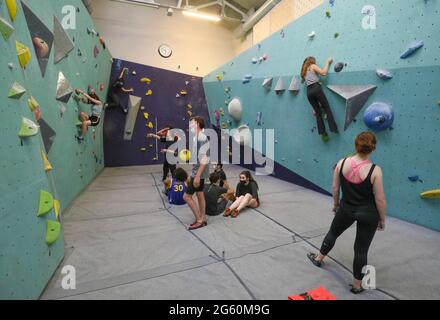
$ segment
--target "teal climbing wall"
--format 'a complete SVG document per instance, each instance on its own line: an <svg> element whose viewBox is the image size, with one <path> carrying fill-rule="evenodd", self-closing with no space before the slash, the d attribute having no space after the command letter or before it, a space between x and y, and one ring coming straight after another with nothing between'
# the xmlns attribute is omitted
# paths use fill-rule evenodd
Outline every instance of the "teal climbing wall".
<svg viewBox="0 0 440 320"><path fill-rule="evenodd" d="M60 109L62 103L55 99L59 71L63 72L72 87L86 90L88 85L98 88L100 83L108 84L111 68L111 57L109 52L103 48L95 34L87 32L87 28L97 30L81 0L34 0L24 1L46 26L53 32L55 14L61 22L64 16L63 9L67 5L76 7L76 29L65 30L76 45L68 57L54 65L53 46L44 78L41 73L21 4L17 1L18 11L16 21L12 22L9 16L5 1L0 1L0 16L13 25L15 31L7 41L0 35L0 177L0 299L33 299L38 298L64 255L64 241L62 236L51 246L46 245L46 219L56 220L54 209L45 217L37 218L40 190L50 191L61 203L61 221L62 212L85 187L90 183L103 167L102 125L97 126L95 134L90 130L85 141L79 145L74 137L79 110L89 111L89 106L77 103L72 99L64 105L66 112L61 116ZM42 117L56 133L53 143L48 155L53 170L46 173L43 167L41 152L45 148L41 134L21 141L18 136L22 116L36 121L27 104L27 100L32 94L41 106ZM16 40L29 47L32 57L25 70L20 67L15 47ZM15 80L28 90L25 95L18 100L8 98L9 89ZM95 59L93 52L95 44L101 51ZM107 88L101 91L97 89L98 95L105 98ZM11 70L7 65L12 62L16 67ZM78 55L78 48L82 54Z"/></svg>
<svg viewBox="0 0 440 320"><path fill-rule="evenodd" d="M440 199L424 200L419 195L422 191L440 188L440 104L440 2L427 0L372 0L367 2L356 0L336 0L332 8L328 1L265 40L214 71L203 79L211 118L214 124L214 111L223 106L226 113L219 121L225 123L232 120L231 127L249 123L250 128L275 128L275 162L326 190L331 191L333 165L340 159L353 152L355 136L360 132L368 129L362 119L364 110L373 102L382 101L393 106L395 113L394 129L377 133L378 145L372 159L383 168L386 192L390 215L440 231ZM369 99L353 123L344 132L345 100L324 88L341 132L338 136L333 134L329 143L323 143L314 129L316 122L303 85L298 97L286 90L282 95L277 96L273 90L279 77L283 77L287 88L294 74L298 76L304 59L310 55L315 56L321 67L329 55L337 62L346 62L347 66L339 73L335 73L332 67L328 76L323 79L323 85L376 85L377 89ZM237 97L241 100L244 110L240 123L235 122L227 115L228 96L224 93L227 87L231 87L231 98ZM376 8L376 29L365 30L362 26L362 9L366 3ZM409 42L423 40L425 46L405 61L399 58ZM394 78L388 81L380 80L374 71L378 68L386 68L393 72ZM272 91L268 92L261 86L264 78L273 77ZM259 58L264 54L268 55L268 60L255 64L251 63L252 58ZM257 112L262 112L263 126L257 126L255 122ZM248 74L254 76L250 83L244 85L241 80ZM423 181L411 182L407 177L416 175ZM317 34L312 41L307 35L313 31ZM216 80L216 75L222 75L223 81ZM326 11L330 11L331 17L326 17Z"/></svg>

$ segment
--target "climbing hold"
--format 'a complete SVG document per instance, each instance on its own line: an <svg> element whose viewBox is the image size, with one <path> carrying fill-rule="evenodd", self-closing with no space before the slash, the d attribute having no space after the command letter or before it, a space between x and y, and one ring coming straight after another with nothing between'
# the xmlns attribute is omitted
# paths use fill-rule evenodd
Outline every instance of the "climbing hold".
<svg viewBox="0 0 440 320"><path fill-rule="evenodd" d="M424 199L440 199L440 189L434 189L436 190L431 190L423 192L419 195Z"/></svg>
<svg viewBox="0 0 440 320"><path fill-rule="evenodd" d="M188 85L190 82L189 81L185 81L185 85Z"/></svg>
<svg viewBox="0 0 440 320"><path fill-rule="evenodd" d="M53 168L50 163L46 154L42 151L41 151L43 162L43 166L45 171L47 172L53 169Z"/></svg>
<svg viewBox="0 0 440 320"><path fill-rule="evenodd" d="M149 148L153 148L153 145L151 144L150 143Z"/></svg>
<svg viewBox="0 0 440 320"><path fill-rule="evenodd" d="M137 75L137 72L136 71L132 71L132 75Z"/></svg>
<svg viewBox="0 0 440 320"><path fill-rule="evenodd" d="M99 84L99 89L100 91L104 91L105 87L106 86L102 83Z"/></svg>
<svg viewBox="0 0 440 320"><path fill-rule="evenodd" d="M74 49L75 45L73 41L72 41L67 33L64 29L61 23L55 15L54 18L54 51L55 49L54 58L54 63L56 64L63 59L68 56L69 53Z"/></svg>
<svg viewBox="0 0 440 320"><path fill-rule="evenodd" d="M308 37L312 39L316 36L316 32L314 31L312 31L309 35L308 33Z"/></svg>
<svg viewBox="0 0 440 320"><path fill-rule="evenodd" d="M393 77L392 73L389 71L385 69L377 69L376 72L379 78L386 80L392 79Z"/></svg>
<svg viewBox="0 0 440 320"><path fill-rule="evenodd" d="M285 85L283 80L282 77L280 77L276 85L274 90L277 95L280 94L282 94L285 90Z"/></svg>
<svg viewBox="0 0 440 320"><path fill-rule="evenodd" d="M146 96L148 96L152 95L152 90L150 89L146 92Z"/></svg>
<svg viewBox="0 0 440 320"><path fill-rule="evenodd" d="M227 129L228 128L228 124L226 123L222 123L221 126L222 129Z"/></svg>
<svg viewBox="0 0 440 320"><path fill-rule="evenodd" d="M82 121L78 120L77 121L75 125L78 127L82 126Z"/></svg>
<svg viewBox="0 0 440 320"><path fill-rule="evenodd" d="M239 121L241 120L242 112L242 106L240 100L236 98L235 98L229 103L228 108L228 112L229 114L234 120Z"/></svg>
<svg viewBox="0 0 440 320"><path fill-rule="evenodd" d="M98 47L95 45L93 51L95 59L96 57L97 59L97 55L98 56L100 52Z"/></svg>
<svg viewBox="0 0 440 320"><path fill-rule="evenodd" d="M261 124L262 126L262 112L257 112L256 124L260 126Z"/></svg>
<svg viewBox="0 0 440 320"><path fill-rule="evenodd" d="M267 54L263 54L262 57L265 62L268 58L268 55Z"/></svg>
<svg viewBox="0 0 440 320"><path fill-rule="evenodd" d="M294 76L289 86L289 89L287 89L295 95L298 95L300 90L299 84L299 80L298 80L297 76Z"/></svg>
<svg viewBox="0 0 440 320"><path fill-rule="evenodd" d="M230 87L226 87L225 89L225 93L229 93L231 90L231 88Z"/></svg>
<svg viewBox="0 0 440 320"><path fill-rule="evenodd" d="M220 115L222 116L226 115L225 114L224 110L221 106L218 111L219 111Z"/></svg>
<svg viewBox="0 0 440 320"><path fill-rule="evenodd" d="M335 33L334 36L334 38L338 38L340 34L339 33Z"/></svg>
<svg viewBox="0 0 440 320"><path fill-rule="evenodd" d="M104 38L102 36L98 38L100 39L99 40L103 48L106 49L106 46Z"/></svg>
<svg viewBox="0 0 440 320"><path fill-rule="evenodd" d="M146 77L142 78L141 77L140 82L141 82L149 84L151 83L151 79L150 79Z"/></svg>
<svg viewBox="0 0 440 320"><path fill-rule="evenodd" d="M58 82L57 83L56 100L66 103L68 103L69 100L73 93L73 88L72 88L62 72L59 72Z"/></svg>
<svg viewBox="0 0 440 320"><path fill-rule="evenodd" d="M423 183L423 181L418 177L420 176L417 175L413 176L409 176L408 179L413 182L417 182L419 181Z"/></svg>
<svg viewBox="0 0 440 320"><path fill-rule="evenodd" d="M146 152L146 148L143 147L141 148L140 149L141 152Z"/></svg>
<svg viewBox="0 0 440 320"><path fill-rule="evenodd" d="M298 163L302 163L302 159L298 158L297 161Z"/></svg>
<svg viewBox="0 0 440 320"><path fill-rule="evenodd" d="M252 75L250 78L246 77L242 80L242 83L245 84L249 83L252 78Z"/></svg>
<svg viewBox="0 0 440 320"><path fill-rule="evenodd" d="M141 110L145 110L145 107L143 106L140 107Z"/></svg>
<svg viewBox="0 0 440 320"><path fill-rule="evenodd" d="M344 130L346 130L350 124L357 115L376 88L377 87L373 85L365 86L358 86L336 85L332 85L327 88L343 97L346 101L346 109Z"/></svg>
<svg viewBox="0 0 440 320"><path fill-rule="evenodd" d="M62 104L60 104L59 107L60 117L63 117L63 115L66 111L66 107Z"/></svg>
<svg viewBox="0 0 440 320"><path fill-rule="evenodd" d="M61 225L58 221L48 220L46 222L46 242L48 246L52 245L58 239L61 232Z"/></svg>
<svg viewBox="0 0 440 320"><path fill-rule="evenodd" d="M258 59L254 57L255 58L252 58L251 62L253 63L251 64L256 64L258 61Z"/></svg>
<svg viewBox="0 0 440 320"><path fill-rule="evenodd" d="M60 201L59 201L55 199L54 200L54 207L55 215L57 219L58 220L59 220L59 216L61 211L61 206Z"/></svg>
<svg viewBox="0 0 440 320"><path fill-rule="evenodd" d="M221 75L217 75L216 78L218 81L222 81L222 76Z"/></svg>
<svg viewBox="0 0 440 320"><path fill-rule="evenodd" d="M6 41L7 41L15 30L13 26L8 22L4 19L0 17L0 32Z"/></svg>
<svg viewBox="0 0 440 320"><path fill-rule="evenodd" d="M263 81L262 85L266 90L270 90L272 86L273 78L267 78Z"/></svg>
<svg viewBox="0 0 440 320"><path fill-rule="evenodd" d="M331 14L330 11L326 11L326 16L327 18L331 18Z"/></svg>
<svg viewBox="0 0 440 320"><path fill-rule="evenodd" d="M14 82L9 91L8 96L10 98L15 99L19 99L26 93L26 89L22 87L19 83L15 82Z"/></svg>
<svg viewBox="0 0 440 320"><path fill-rule="evenodd" d="M423 41L416 41L418 42L414 42L410 43L403 53L402 53L400 57L401 59L405 59L412 55L413 54L419 49L423 47L424 45Z"/></svg>
<svg viewBox="0 0 440 320"><path fill-rule="evenodd" d="M192 106L193 105L189 104L187 106L188 109L192 110Z"/></svg>
<svg viewBox="0 0 440 320"><path fill-rule="evenodd" d="M16 49L19 61L22 68L25 69L27 65L31 58L31 54L29 48L23 44L17 41L16 42Z"/></svg>
<svg viewBox="0 0 440 320"><path fill-rule="evenodd" d="M33 136L38 134L39 128L34 122L28 119L23 117L22 120L21 127L18 134L20 138L25 138Z"/></svg>
<svg viewBox="0 0 440 320"><path fill-rule="evenodd" d="M12 63L8 63L8 68L11 70L15 69L15 65L11 62Z"/></svg>
<svg viewBox="0 0 440 320"><path fill-rule="evenodd" d="M339 72L342 71L345 66L347 66L347 64L343 62L339 62L335 64L334 69L335 72Z"/></svg>
<svg viewBox="0 0 440 320"><path fill-rule="evenodd" d="M216 122L216 126L219 127L220 123L219 122L220 118L220 114L218 110L217 109L214 113Z"/></svg>
<svg viewBox="0 0 440 320"><path fill-rule="evenodd" d="M157 157L153 157L152 160L153 161L157 161L159 159Z"/></svg>
<svg viewBox="0 0 440 320"><path fill-rule="evenodd" d="M193 114L192 112L188 110L187 113L190 118L191 116L192 118Z"/></svg>
<svg viewBox="0 0 440 320"><path fill-rule="evenodd" d="M53 207L54 203L52 194L49 193L49 192L42 190L40 190L39 208L38 211L37 216L40 217L48 213Z"/></svg>
<svg viewBox="0 0 440 320"><path fill-rule="evenodd" d="M180 160L184 161L182 162L187 162L189 161L191 157L191 153L190 150L186 149L180 151L179 156Z"/></svg>
<svg viewBox="0 0 440 320"><path fill-rule="evenodd" d="M329 0L330 7L331 5L333 8L335 0Z"/></svg>
<svg viewBox="0 0 440 320"><path fill-rule="evenodd" d="M178 94L176 94L176 98L179 98L181 96Z"/></svg>
<svg viewBox="0 0 440 320"><path fill-rule="evenodd" d="M366 125L370 128L374 130L380 131L385 130L390 128L393 122L394 118L394 114L393 110L391 106L385 103L380 102L376 102L371 105L365 110L364 117L364 121Z"/></svg>
<svg viewBox="0 0 440 320"><path fill-rule="evenodd" d="M149 119L149 115L146 111L144 114L144 118L148 120Z"/></svg>
<svg viewBox="0 0 440 320"><path fill-rule="evenodd" d="M9 14L10 17L13 22L16 20L17 12L17 5L16 0L6 0L6 4Z"/></svg>
<svg viewBox="0 0 440 320"><path fill-rule="evenodd" d="M187 91L183 90L179 93L184 96L187 95Z"/></svg>
<svg viewBox="0 0 440 320"><path fill-rule="evenodd" d="M82 53L80 49L79 48L77 52L78 56L82 56Z"/></svg>
<svg viewBox="0 0 440 320"><path fill-rule="evenodd" d="M237 143L241 145L248 145L251 143L252 139L252 133L250 129L247 125L242 125L236 129L233 136L236 143Z"/></svg>
<svg viewBox="0 0 440 320"><path fill-rule="evenodd" d="M33 112L38 108L40 107L39 103L36 100L32 95L28 100L28 105L31 111L32 112Z"/></svg>
<svg viewBox="0 0 440 320"><path fill-rule="evenodd" d="M153 127L155 126L151 123L153 122L149 122L149 124L148 122L146 126L151 129L155 128Z"/></svg>

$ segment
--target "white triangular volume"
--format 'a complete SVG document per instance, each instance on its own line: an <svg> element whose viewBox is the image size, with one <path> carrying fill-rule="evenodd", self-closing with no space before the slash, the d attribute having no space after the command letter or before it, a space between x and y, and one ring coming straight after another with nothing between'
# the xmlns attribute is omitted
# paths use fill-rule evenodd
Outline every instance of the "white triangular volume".
<svg viewBox="0 0 440 320"><path fill-rule="evenodd" d="M262 85L265 89L270 90L272 86L273 78L267 78L263 81Z"/></svg>
<svg viewBox="0 0 440 320"><path fill-rule="evenodd" d="M298 93L300 91L298 78L295 76L294 76L289 86L289 89L288 90L294 93Z"/></svg>
<svg viewBox="0 0 440 320"><path fill-rule="evenodd" d="M274 90L277 92L284 91L285 89L285 85L283 80L281 76L278 81Z"/></svg>

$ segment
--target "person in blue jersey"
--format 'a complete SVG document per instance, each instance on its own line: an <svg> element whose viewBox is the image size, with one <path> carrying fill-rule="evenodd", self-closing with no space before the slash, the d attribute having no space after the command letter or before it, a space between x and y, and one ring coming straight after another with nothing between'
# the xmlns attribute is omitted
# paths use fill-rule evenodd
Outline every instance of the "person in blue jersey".
<svg viewBox="0 0 440 320"><path fill-rule="evenodd" d="M188 175L186 171L182 168L177 168L175 171L174 177L169 178L166 182L167 188L166 194L168 198L169 203L175 205L182 205L187 204L183 198L183 197L187 189L187 185Z"/></svg>

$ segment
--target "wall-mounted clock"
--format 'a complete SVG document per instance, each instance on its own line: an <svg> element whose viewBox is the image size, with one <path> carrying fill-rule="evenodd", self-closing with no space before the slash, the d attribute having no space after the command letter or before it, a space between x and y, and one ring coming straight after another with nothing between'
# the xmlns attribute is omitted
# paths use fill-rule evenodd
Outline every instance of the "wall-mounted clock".
<svg viewBox="0 0 440 320"><path fill-rule="evenodd" d="M158 51L160 55L164 58L169 58L172 54L172 50L169 45L165 44L163 44L159 46Z"/></svg>

